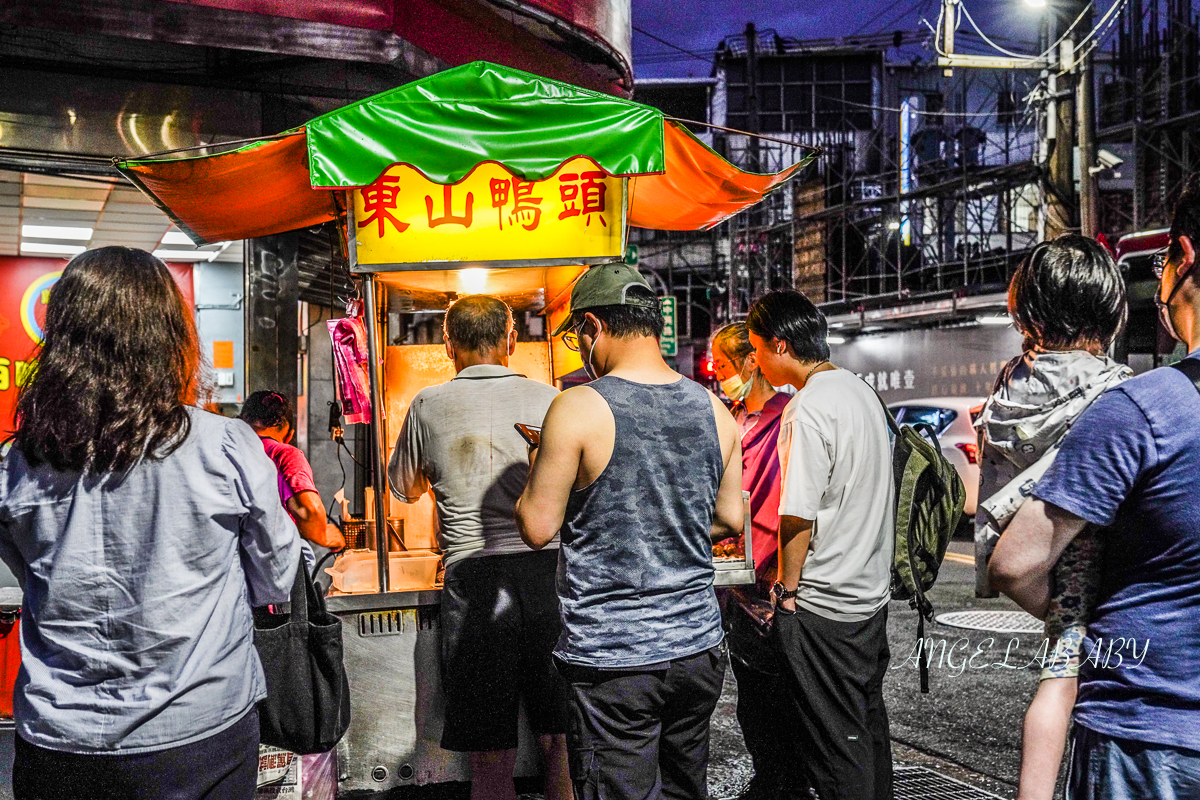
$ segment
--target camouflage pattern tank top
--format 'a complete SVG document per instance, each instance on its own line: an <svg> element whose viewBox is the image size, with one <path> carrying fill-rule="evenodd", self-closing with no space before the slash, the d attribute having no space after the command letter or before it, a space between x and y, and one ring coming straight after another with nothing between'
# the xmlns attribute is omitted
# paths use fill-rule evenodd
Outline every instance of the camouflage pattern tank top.
<svg viewBox="0 0 1200 800"><path fill-rule="evenodd" d="M554 654L565 662L605 669L645 667L693 655L718 645L724 637L714 588L710 533L716 498L724 466L709 393L687 377L668 385L641 384L604 376L588 385L604 398L615 417L615 444L609 464L592 484L570 494L563 526L557 582L564 627Z"/></svg>

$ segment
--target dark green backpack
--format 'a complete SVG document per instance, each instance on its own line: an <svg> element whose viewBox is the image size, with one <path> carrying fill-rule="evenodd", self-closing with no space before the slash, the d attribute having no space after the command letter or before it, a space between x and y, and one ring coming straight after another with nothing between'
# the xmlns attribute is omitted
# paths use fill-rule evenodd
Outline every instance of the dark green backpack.
<svg viewBox="0 0 1200 800"><path fill-rule="evenodd" d="M889 427L895 437L892 460L895 495L895 551L892 572L891 591L893 599L908 600L911 607L918 612L918 637L924 640L924 622L932 620L933 608L925 593L935 582L950 540L962 516L965 499L965 487L955 468L943 455L934 428L926 423L899 425L884 403ZM928 665L922 657L919 661L921 692L928 693Z"/></svg>

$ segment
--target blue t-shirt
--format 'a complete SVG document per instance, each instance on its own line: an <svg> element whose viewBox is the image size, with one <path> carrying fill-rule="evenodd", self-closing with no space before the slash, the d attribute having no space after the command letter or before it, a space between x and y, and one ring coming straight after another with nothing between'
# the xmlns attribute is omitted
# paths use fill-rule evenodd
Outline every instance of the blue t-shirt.
<svg viewBox="0 0 1200 800"><path fill-rule="evenodd" d="M1104 393L1076 422L1053 465L1034 490L1034 495L1096 525L1112 527L1104 536L1104 569L1098 604L1081 656L1080 684L1074 717L1084 727L1109 736L1200 751L1200 395L1188 378L1176 369L1163 368L1138 376Z"/></svg>

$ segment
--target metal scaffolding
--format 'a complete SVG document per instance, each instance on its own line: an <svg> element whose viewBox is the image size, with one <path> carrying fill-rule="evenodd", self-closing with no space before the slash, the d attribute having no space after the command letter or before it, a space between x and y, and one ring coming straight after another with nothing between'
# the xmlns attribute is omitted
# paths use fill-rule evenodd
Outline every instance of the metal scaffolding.
<svg viewBox="0 0 1200 800"><path fill-rule="evenodd" d="M826 135L826 153L817 178L798 194L796 281L815 301L846 306L955 292L985 290L1006 282L1011 267L1038 237L1040 219L1037 156L1038 114L1022 101L1035 89L1037 76L1033 72L962 70L947 78L938 70L918 64L912 66L890 65L881 86L881 102L874 108L875 124L870 130L846 129Z"/></svg>
<svg viewBox="0 0 1200 800"><path fill-rule="evenodd" d="M1189 0L1130 0L1120 14L1119 27L1107 57L1098 66L1098 144L1126 162L1100 174L1101 230L1113 234L1168 226L1172 202L1184 180L1200 166L1200 80L1197 73L1200 49L1197 21Z"/></svg>
<svg viewBox="0 0 1200 800"><path fill-rule="evenodd" d="M1041 224L1038 157L1039 104L1030 100L1039 85L1036 72L959 71L949 79L929 63L891 64L884 60L884 41L848 49L844 43L794 41L750 28L744 36L726 38L716 53L710 121L825 150L815 166L756 206L708 232L692 234L635 233L630 240L640 248L640 265L674 290L681 307L681 333L699 343L716 323L744 317L753 299L770 289L795 286L819 304L850 307L961 290L990 289L1006 281L1012 266L1037 239ZM712 146L742 168L763 172L781 169L799 157L798 147L734 134L717 134Z"/></svg>
<svg viewBox="0 0 1200 800"><path fill-rule="evenodd" d="M823 148L817 163L759 205L704 233L634 232L630 241L640 246L641 266L678 297L682 337L698 347L715 324L744 316L752 300L769 289L793 286L834 313L949 296L988 293L1004 287L1013 268L1033 244L1047 235L1048 198L1056 197L1047 167L1055 142L1053 82L1036 70L957 69L949 77L928 61L887 63L883 37L859 43L795 41L749 27L744 35L726 38L715 52L709 122ZM1096 61L1098 147L1124 163L1098 170L1099 229L1112 240L1126 232L1166 226L1177 189L1200 164L1200 34L1190 0L1129 0L1121 10L1113 41ZM711 137L712 146L740 167L763 172L782 168L798 154L788 145L728 133Z"/></svg>

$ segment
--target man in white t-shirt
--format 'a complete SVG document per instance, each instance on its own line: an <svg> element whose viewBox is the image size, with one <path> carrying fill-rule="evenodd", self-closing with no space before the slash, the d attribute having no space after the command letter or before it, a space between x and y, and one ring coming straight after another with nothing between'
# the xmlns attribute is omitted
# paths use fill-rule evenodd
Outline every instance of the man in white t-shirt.
<svg viewBox="0 0 1200 800"><path fill-rule="evenodd" d="M798 391L783 412L778 447L782 470L780 508L780 575L772 590L776 600L774 637L794 676L793 689L810 755L806 764L821 800L882 800L892 797L891 746L881 687L890 657L886 635L894 525L891 447L884 409L876 393L852 373L830 364L825 317L806 297L792 290L767 293L753 305L746 320L762 374L774 385L792 384Z"/></svg>

